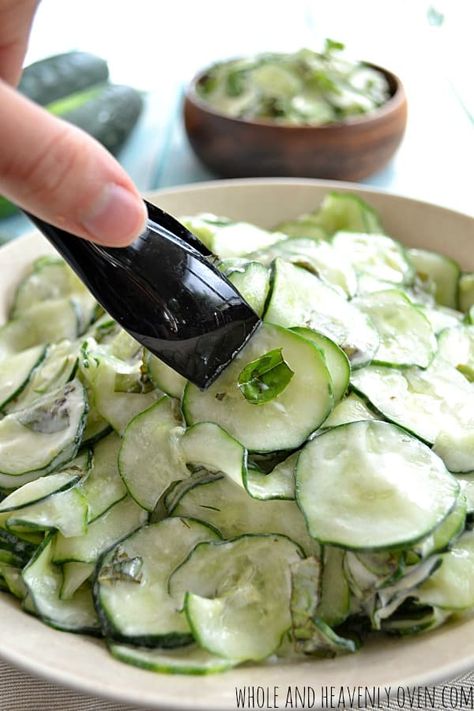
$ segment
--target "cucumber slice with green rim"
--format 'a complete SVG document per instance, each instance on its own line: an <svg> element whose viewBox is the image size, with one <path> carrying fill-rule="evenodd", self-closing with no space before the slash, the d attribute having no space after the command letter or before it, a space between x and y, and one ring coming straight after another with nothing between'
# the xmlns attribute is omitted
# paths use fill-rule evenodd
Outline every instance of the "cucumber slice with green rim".
<svg viewBox="0 0 474 711"><path fill-rule="evenodd" d="M55 342L65 339L74 340L79 332L79 325L77 307L70 299L59 299L37 303L19 317L8 322L0 328L0 360L26 349L39 345Z"/></svg>
<svg viewBox="0 0 474 711"><path fill-rule="evenodd" d="M458 307L458 285L461 272L458 263L446 256L427 250L413 248L408 250L408 255L416 270L418 278L423 282L432 283L434 288L434 295L437 303L455 309Z"/></svg>
<svg viewBox="0 0 474 711"><path fill-rule="evenodd" d="M46 350L44 346L36 346L9 357L0 362L0 411L4 409L9 402L19 396L29 381L34 370L44 357Z"/></svg>
<svg viewBox="0 0 474 711"><path fill-rule="evenodd" d="M331 243L325 240L303 239L289 239L277 243L266 249L250 254L249 258L255 259L265 265L270 265L274 258L280 257L311 272L342 292L343 296L353 296L357 290L357 277L350 261L335 250Z"/></svg>
<svg viewBox="0 0 474 711"><path fill-rule="evenodd" d="M69 600L61 600L59 596L62 585L62 570L53 564L52 555L54 548L54 536L50 534L31 561L23 570L23 579L29 595L33 604L32 612L41 617L42 621L51 626L60 629L78 633L95 634L99 632L99 622L95 612L90 588L86 585L77 590L74 596Z"/></svg>
<svg viewBox="0 0 474 711"><path fill-rule="evenodd" d="M474 513L474 472L467 472L469 473L459 474L455 475L458 482L460 486L461 492L464 497L466 504L466 511L467 515L471 518Z"/></svg>
<svg viewBox="0 0 474 711"><path fill-rule="evenodd" d="M295 500L295 465L300 452L296 452L278 464L267 474L253 468L248 468L245 480L245 486L249 494L254 498L262 500L277 499Z"/></svg>
<svg viewBox="0 0 474 711"><path fill-rule="evenodd" d="M111 433L95 445L93 451L93 460L92 465L87 475L82 481L80 485L81 490L87 500L89 509L88 518L89 523L97 519L112 506L127 496L127 490L118 470L118 456L122 441L115 433Z"/></svg>
<svg viewBox="0 0 474 711"><path fill-rule="evenodd" d="M0 421L0 485L6 488L13 488L56 470L75 456L78 450L84 426L87 404L83 387L77 379L65 386L38 399L30 408L13 413Z"/></svg>
<svg viewBox="0 0 474 711"><path fill-rule="evenodd" d="M311 631L307 638L298 641L298 649L306 655L314 655L320 657L327 657L331 658L340 654L353 653L357 651L359 645L352 639L344 638L338 634L320 618L316 617L311 621Z"/></svg>
<svg viewBox="0 0 474 711"><path fill-rule="evenodd" d="M63 579L61 589L59 595L62 600L71 600L76 592L84 583L90 579L95 569L94 564L88 563L73 562L63 563L62 569Z"/></svg>
<svg viewBox="0 0 474 711"><path fill-rule="evenodd" d="M429 606L418 605L407 599L388 619L382 621L381 630L386 633L400 635L411 635L416 634L437 628L447 620L451 613L440 609Z"/></svg>
<svg viewBox="0 0 474 711"><path fill-rule="evenodd" d="M173 481L189 477L190 473L186 466L179 447L179 441L184 432L180 414L177 409L175 400L165 396L156 403L132 420L125 431L118 459L120 473L129 493L139 505L148 511L153 511L159 499Z"/></svg>
<svg viewBox="0 0 474 711"><path fill-rule="evenodd" d="M151 649L108 642L108 648L112 655L121 661L140 668L160 673L195 675L206 675L226 671L237 665L238 661L222 658L212 654L201 648L196 646L173 649Z"/></svg>
<svg viewBox="0 0 474 711"><path fill-rule="evenodd" d="M86 347L82 351L82 359L80 359L80 372L92 394L92 402L98 413L121 435L134 417L154 404L161 395L159 391L153 390L146 392L122 392L117 390L117 379L122 375L126 378L128 369L132 380L136 381L137 372L141 368L135 364L131 366L118 358L96 353ZM121 373L122 368L125 372Z"/></svg>
<svg viewBox="0 0 474 711"><path fill-rule="evenodd" d="M297 327L291 330L314 343L322 352L331 377L334 400L336 404L342 399L348 388L350 377L350 365L349 360L345 353L336 343L326 336L310 329Z"/></svg>
<svg viewBox="0 0 474 711"><path fill-rule="evenodd" d="M310 537L302 513L294 501L278 500L260 500L250 497L247 492L228 478L197 483L194 487L186 491L170 513L204 520L210 525L214 526L226 539L247 533L263 534L270 533L285 535L293 540L309 555L320 552L317 543Z"/></svg>
<svg viewBox="0 0 474 711"><path fill-rule="evenodd" d="M10 318L16 318L24 313L33 306L44 301L66 297L74 293L81 294L88 294L87 289L73 271L62 259L52 256L44 256L37 259L33 264L32 270L19 284L16 291L11 311Z"/></svg>
<svg viewBox="0 0 474 711"><path fill-rule="evenodd" d="M276 228L277 231L282 232L290 238L299 238L321 240L327 239L330 234L317 223L312 214L305 214L295 219L280 223Z"/></svg>
<svg viewBox="0 0 474 711"><path fill-rule="evenodd" d="M0 504L0 513L14 511L43 501L51 495L65 491L69 489L79 481L80 476L77 472L65 470L66 471L51 474L46 477L41 477L31 482L25 484L8 495Z"/></svg>
<svg viewBox="0 0 474 711"><path fill-rule="evenodd" d="M459 307L462 312L467 313L474 304L474 273L465 273L460 275L458 286L459 290Z"/></svg>
<svg viewBox="0 0 474 711"><path fill-rule="evenodd" d="M416 307L401 291L393 289L359 297L356 301L357 306L368 315L378 332L380 341L378 349L373 359L373 363L386 364L401 367L417 366L426 368L432 360L437 349L437 342L430 323L421 310Z"/></svg>
<svg viewBox="0 0 474 711"><path fill-rule="evenodd" d="M257 261L251 261L241 269L237 269L228 274L228 278L255 312L258 316L262 317L270 285L270 272L265 266Z"/></svg>
<svg viewBox="0 0 474 711"><path fill-rule="evenodd" d="M75 537L67 538L57 533L53 556L53 563L63 563L72 561L87 563L95 563L102 553L140 527L147 521L147 513L142 509L131 499L127 497L113 506L89 525L85 534Z"/></svg>
<svg viewBox="0 0 474 711"><path fill-rule="evenodd" d="M169 596L168 581L171 574L199 542L219 539L217 533L203 522L187 518L174 517L166 519L158 523L145 526L107 552L101 561L97 571L94 587L94 595L104 634L107 638L142 646L176 647L191 643L193 638L185 616L176 609L175 601Z"/></svg>
<svg viewBox="0 0 474 711"><path fill-rule="evenodd" d="M435 334L437 335L446 328L454 327L460 324L462 320L462 314L459 312L447 307L439 306L420 305L419 308L429 321Z"/></svg>
<svg viewBox="0 0 474 711"><path fill-rule="evenodd" d="M154 386L168 395L181 400L187 380L181 375L175 371L169 366L151 353L147 353L145 361L147 372Z"/></svg>
<svg viewBox="0 0 474 711"><path fill-rule="evenodd" d="M74 537L84 535L87 529L87 522L88 508L87 501L79 489L75 487L64 491L52 494L44 500L24 507L11 513L6 523L8 530L12 531L47 530L54 529L60 531L64 537Z"/></svg>
<svg viewBox="0 0 474 711"><path fill-rule="evenodd" d="M264 248L276 242L285 238L284 234L276 232L270 232L250 223L242 222L224 221L208 215L199 215L195 217L187 217L180 219L187 228L201 239L212 252L221 258L239 257L244 256L258 249Z"/></svg>
<svg viewBox="0 0 474 711"><path fill-rule="evenodd" d="M14 567L5 567L2 572L3 577L10 593L20 600L23 600L27 594L27 589L22 577L22 570Z"/></svg>
<svg viewBox="0 0 474 711"><path fill-rule="evenodd" d="M341 549L330 546L325 546L323 550L323 562L321 584L321 596L316 611L317 616L330 626L336 626L342 623L348 616L350 612L350 591L348 583L344 573L344 569L343 564L345 552Z"/></svg>
<svg viewBox="0 0 474 711"><path fill-rule="evenodd" d="M466 531L456 542L452 544L449 551L441 556L442 563L429 579L417 588L416 598L420 603L437 606L442 609L455 610L463 610L474 606L474 531Z"/></svg>
<svg viewBox="0 0 474 711"><path fill-rule="evenodd" d="M349 259L356 272L369 275L379 280L400 284L411 284L415 276L414 269L404 247L394 239L382 234L360 234L352 232L339 232L332 238L332 243L336 250Z"/></svg>
<svg viewBox="0 0 474 711"><path fill-rule="evenodd" d="M354 393L350 393L345 399L338 403L332 412L322 425L323 428L330 428L356 421L365 420L380 420L382 417L369 408L365 402Z"/></svg>
<svg viewBox="0 0 474 711"><path fill-rule="evenodd" d="M213 423L202 422L188 428L180 440L180 448L186 464L195 468L203 468L208 471L225 474L240 486L244 486L247 473L247 453L240 443L219 426Z"/></svg>
<svg viewBox="0 0 474 711"><path fill-rule="evenodd" d="M185 418L189 425L210 420L220 425L248 449L255 451L272 451L296 448L317 428L329 413L332 406L332 398L329 373L318 350L305 339L285 329L265 323L231 363L210 387L203 392L189 382L186 387L182 405ZM247 364L277 348L281 348L284 360L294 374L286 388L273 400L257 406L247 401L238 386L239 375Z"/></svg>
<svg viewBox="0 0 474 711"><path fill-rule="evenodd" d="M262 659L273 653L278 647L284 635L291 627L290 603L291 587L291 566L302 558L301 549L287 537L272 535L246 535L232 541L199 543L185 561L175 571L170 578L170 593L175 599L178 606L183 605L194 636L200 646L214 654L240 661Z"/></svg>
<svg viewBox="0 0 474 711"><path fill-rule="evenodd" d="M412 368L402 371L382 366L370 366L352 374L351 378L352 386L388 419L407 429L426 442L435 445L435 451L441 456L449 470L453 472L470 471L474 469L474 439L472 435L474 428L473 387L457 370L436 358L427 370Z"/></svg>
<svg viewBox="0 0 474 711"><path fill-rule="evenodd" d="M467 503L466 498L462 493L462 486L455 508L451 512L431 534L425 539L421 541L414 547L414 551L423 558L427 557L443 550L453 543L456 539L463 531L465 527L467 510Z"/></svg>
<svg viewBox="0 0 474 711"><path fill-rule="evenodd" d="M474 325L460 325L456 327L443 330L440 334L438 340L439 356L460 372L470 382L474 382Z"/></svg>
<svg viewBox="0 0 474 711"><path fill-rule="evenodd" d="M425 537L438 526L454 507L460 487L438 457L425 445L398 427L377 421L366 421L348 424L326 431L305 446L298 460L296 472L296 491L298 503L305 516L310 534L322 543L334 544L347 549L370 550L406 547Z"/></svg>
<svg viewBox="0 0 474 711"><path fill-rule="evenodd" d="M275 259L273 266L273 282L264 317L265 321L287 327L308 327L325 335L339 345L347 354L353 367L360 367L369 362L376 352L379 341L377 332L367 316L342 297L340 293L307 271L281 259Z"/></svg>
<svg viewBox="0 0 474 711"><path fill-rule="evenodd" d="M369 233L383 233L383 229L377 214L367 203L355 194L341 193L334 191L325 196L320 206L312 212L301 216L294 220L279 225L277 229L297 237L321 237L320 231L326 234L332 234L340 230Z"/></svg>
<svg viewBox="0 0 474 711"><path fill-rule="evenodd" d="M78 347L77 343L72 343L68 340L64 340L47 346L44 357L38 365L32 372L27 384L18 397L7 406L6 410L8 414L31 405L42 395L63 386L73 378L77 367Z"/></svg>

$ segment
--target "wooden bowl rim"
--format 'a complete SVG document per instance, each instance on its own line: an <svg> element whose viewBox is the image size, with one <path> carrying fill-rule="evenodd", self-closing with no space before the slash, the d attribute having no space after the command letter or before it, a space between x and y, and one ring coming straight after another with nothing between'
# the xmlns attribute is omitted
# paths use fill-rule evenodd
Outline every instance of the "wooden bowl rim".
<svg viewBox="0 0 474 711"><path fill-rule="evenodd" d="M289 132L293 131L333 131L338 130L343 131L352 127L369 126L394 113L405 107L407 102L404 87L398 75L387 69L371 62L361 61L360 63L376 70L383 74L389 83L390 87L394 87L392 95L385 103L373 110L360 116L356 116L342 121L319 125L277 123L273 121L238 118L229 116L216 110L200 97L196 89L198 83L218 63L217 61L196 73L189 83L185 91L185 101L202 112L216 118L221 119L240 126L244 125L253 127L257 129L265 128ZM234 61L230 59L224 61Z"/></svg>

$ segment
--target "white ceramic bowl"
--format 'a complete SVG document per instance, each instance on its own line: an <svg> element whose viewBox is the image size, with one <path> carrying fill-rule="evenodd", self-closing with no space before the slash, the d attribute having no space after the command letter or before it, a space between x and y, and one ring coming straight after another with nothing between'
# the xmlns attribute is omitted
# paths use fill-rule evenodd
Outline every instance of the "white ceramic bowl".
<svg viewBox="0 0 474 711"><path fill-rule="evenodd" d="M155 709L223 711L236 708L235 687L254 686L269 687L271 695L277 686L279 706L283 708L288 687L311 688L315 691L315 709L324 699L323 694L334 688L337 695L341 687L391 687L394 695L398 686L423 685L450 679L474 666L474 618L449 624L433 632L406 639L387 639L369 642L358 654L325 660L310 659L296 664L250 665L209 677L166 676L140 670L114 660L99 640L56 631L21 611L16 601L7 595L0 594L0 655L11 663L59 684L64 684L89 693ZM172 189L153 194L150 198L164 209L178 216L205 211L247 220L267 227L314 208L329 190L351 191L360 195L380 212L386 232L408 244L435 249L457 259L465 270L474 270L474 219L440 207L347 184L318 181L277 179L224 181ZM12 289L32 259L52 250L38 234L31 234L0 249L0 323L5 317Z"/></svg>

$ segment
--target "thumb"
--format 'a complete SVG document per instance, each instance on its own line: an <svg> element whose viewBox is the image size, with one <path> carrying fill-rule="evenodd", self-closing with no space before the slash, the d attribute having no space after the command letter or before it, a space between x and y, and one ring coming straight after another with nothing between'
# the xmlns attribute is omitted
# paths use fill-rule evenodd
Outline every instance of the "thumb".
<svg viewBox="0 0 474 711"><path fill-rule="evenodd" d="M125 246L141 233L145 223L146 213L145 206L132 182L115 159L98 143L82 131L53 116L18 93L0 80L0 134L2 142L0 153L0 192L17 204L42 219L86 239L108 246Z"/></svg>

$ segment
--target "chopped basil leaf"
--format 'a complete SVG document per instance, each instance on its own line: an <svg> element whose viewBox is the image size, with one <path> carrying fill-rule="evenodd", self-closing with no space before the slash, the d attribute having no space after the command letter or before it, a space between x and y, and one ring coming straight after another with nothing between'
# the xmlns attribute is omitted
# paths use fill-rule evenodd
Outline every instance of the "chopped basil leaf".
<svg viewBox="0 0 474 711"><path fill-rule="evenodd" d="M244 397L252 404L263 404L275 399L286 388L294 374L282 356L282 349L274 349L248 364L240 373L238 381L238 385Z"/></svg>

